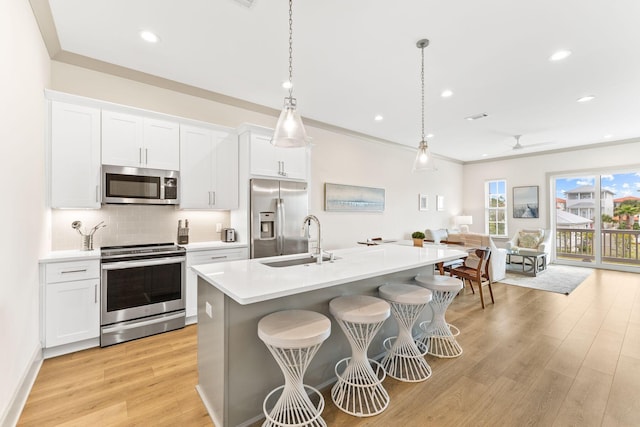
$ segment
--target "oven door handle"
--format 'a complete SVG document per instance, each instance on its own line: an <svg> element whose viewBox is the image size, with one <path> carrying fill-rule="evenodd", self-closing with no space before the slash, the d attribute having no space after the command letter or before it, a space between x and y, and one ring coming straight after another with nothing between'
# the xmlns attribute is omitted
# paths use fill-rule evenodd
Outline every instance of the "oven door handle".
<svg viewBox="0 0 640 427"><path fill-rule="evenodd" d="M180 263L186 261L186 257L166 257L164 258L160 258L148 260L136 261L125 261L110 263L102 264L102 270L118 270L139 267L154 266L159 265Z"/></svg>
<svg viewBox="0 0 640 427"><path fill-rule="evenodd" d="M143 321L137 321L125 324L115 325L117 326L103 327L102 329L102 333L107 333L118 332L126 330L150 325L184 317L185 317L185 313L183 312L178 314L166 315L161 317Z"/></svg>

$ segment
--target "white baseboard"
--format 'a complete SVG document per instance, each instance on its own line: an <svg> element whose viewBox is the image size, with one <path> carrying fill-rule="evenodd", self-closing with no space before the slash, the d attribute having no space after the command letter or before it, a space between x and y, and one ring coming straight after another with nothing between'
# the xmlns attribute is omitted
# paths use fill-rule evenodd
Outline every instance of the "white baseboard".
<svg viewBox="0 0 640 427"><path fill-rule="evenodd" d="M210 403L206 396L202 391L199 385L196 385L196 389L211 419L216 426L223 426L222 420L221 420L213 409L213 407Z"/></svg>
<svg viewBox="0 0 640 427"><path fill-rule="evenodd" d="M96 347L100 346L100 338L92 338L81 341L71 343L54 347L47 348L43 349L43 358L47 359L70 353L76 352L90 348Z"/></svg>
<svg viewBox="0 0 640 427"><path fill-rule="evenodd" d="M28 366L21 378L18 387L15 391L6 411L0 419L0 426L16 426L42 364L43 360L42 350L38 344L34 350Z"/></svg>

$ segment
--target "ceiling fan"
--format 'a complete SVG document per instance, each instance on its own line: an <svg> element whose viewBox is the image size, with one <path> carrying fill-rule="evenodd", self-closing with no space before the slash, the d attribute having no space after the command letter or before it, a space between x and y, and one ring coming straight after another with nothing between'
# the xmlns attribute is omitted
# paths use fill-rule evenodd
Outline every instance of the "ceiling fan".
<svg viewBox="0 0 640 427"><path fill-rule="evenodd" d="M531 148L536 146L540 146L549 145L553 144L555 142L552 141L537 143L523 145L520 143L520 139L523 135L514 135L515 140L516 140L515 144L511 147L513 151L514 150L519 150Z"/></svg>

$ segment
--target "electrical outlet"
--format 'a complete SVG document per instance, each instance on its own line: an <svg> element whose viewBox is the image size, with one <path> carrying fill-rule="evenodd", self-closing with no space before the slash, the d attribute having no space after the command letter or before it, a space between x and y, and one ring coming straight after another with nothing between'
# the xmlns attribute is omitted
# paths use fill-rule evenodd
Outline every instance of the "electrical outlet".
<svg viewBox="0 0 640 427"><path fill-rule="evenodd" d="M205 304L206 313L211 319L212 317L212 308L211 304L207 301Z"/></svg>
<svg viewBox="0 0 640 427"><path fill-rule="evenodd" d="M222 230L222 223L217 223L216 226L216 232L221 232Z"/></svg>

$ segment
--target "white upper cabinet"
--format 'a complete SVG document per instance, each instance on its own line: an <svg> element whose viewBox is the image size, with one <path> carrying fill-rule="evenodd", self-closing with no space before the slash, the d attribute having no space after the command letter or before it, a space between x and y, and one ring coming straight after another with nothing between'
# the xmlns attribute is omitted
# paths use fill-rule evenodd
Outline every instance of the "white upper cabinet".
<svg viewBox="0 0 640 427"><path fill-rule="evenodd" d="M50 200L52 208L100 208L100 110L95 108L51 101L50 136Z"/></svg>
<svg viewBox="0 0 640 427"><path fill-rule="evenodd" d="M309 152L307 148L281 148L273 146L270 142L272 137L272 132L269 134L255 130L250 130L250 171L251 175L304 180L308 180L308 170Z"/></svg>
<svg viewBox="0 0 640 427"><path fill-rule="evenodd" d="M106 110L102 110L102 164L170 170L179 170L179 126L177 122L166 121Z"/></svg>
<svg viewBox="0 0 640 427"><path fill-rule="evenodd" d="M180 207L186 209L219 209L223 210L236 209L238 205L238 146L237 135L233 132L226 130L219 130L182 125L180 132L180 192Z"/></svg>
<svg viewBox="0 0 640 427"><path fill-rule="evenodd" d="M179 130L179 123L145 118L143 124L143 143L145 163L145 167L156 169L175 170L179 170L179 145L180 141Z"/></svg>

